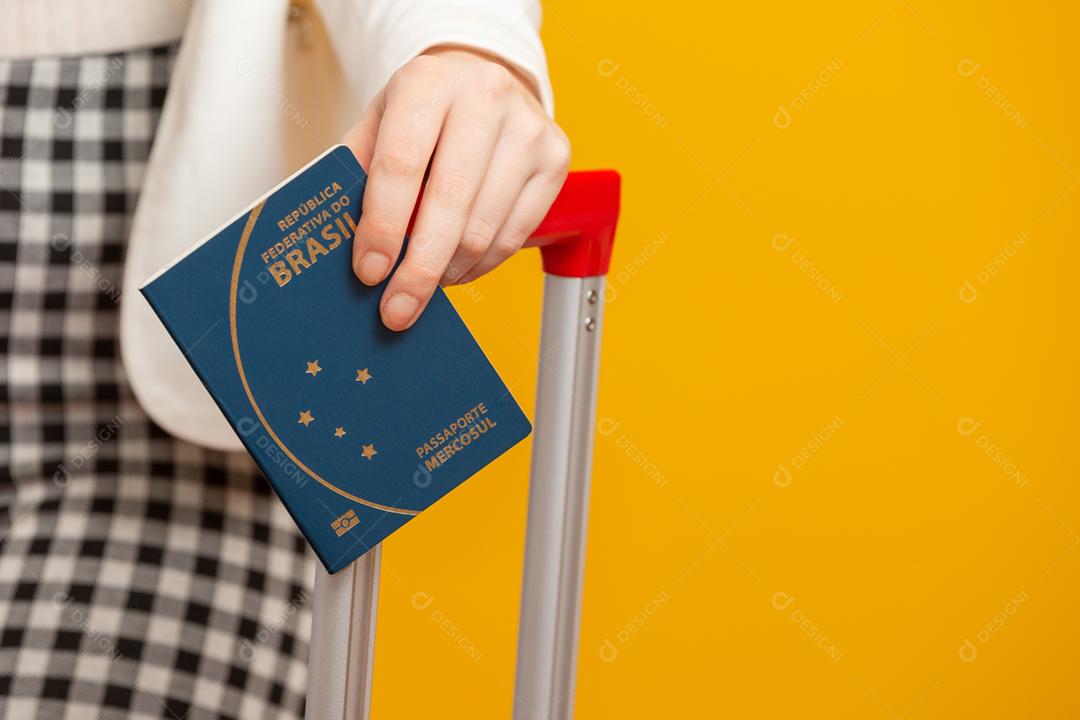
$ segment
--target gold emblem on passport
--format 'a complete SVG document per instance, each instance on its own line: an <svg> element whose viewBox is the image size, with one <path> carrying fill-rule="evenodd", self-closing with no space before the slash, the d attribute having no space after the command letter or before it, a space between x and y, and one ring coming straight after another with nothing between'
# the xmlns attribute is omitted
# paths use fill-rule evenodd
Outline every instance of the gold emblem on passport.
<svg viewBox="0 0 1080 720"><path fill-rule="evenodd" d="M275 431L260 407L249 383L241 351L237 314L240 279L246 252L257 222L265 205L265 200L254 205L249 212L234 255L229 294L229 327L237 373L245 393L258 420L272 441L297 468L328 489L358 504L385 512L409 516L418 514L419 510L382 504L359 496L337 485L335 481L324 477L298 457ZM342 209L348 204L343 198L335 210L336 218L327 217L323 235L330 245L308 242L309 258L304 258L302 250L291 246L300 243L299 229L293 230L288 243L283 240L274 246L274 253L266 252L259 256L266 263L274 262L265 269L273 275L279 286L283 286L302 271L313 264L316 256L336 248L355 234L355 222L349 213ZM337 518L331 525L339 537L360 521L351 510ZM319 196L304 204L312 213L332 195L337 195L344 187L335 181ZM306 365L305 373L317 380L324 370L318 359L305 361ZM306 428L315 421L313 408L298 411L296 422ZM368 368L357 369L356 382L365 384L373 378ZM378 452L373 443L362 446L361 456L369 461ZM343 426L334 427L334 437L340 439L347 434ZM295 225L302 214L298 208L290 217L296 222L286 222L287 227ZM292 266L293 270L289 270L285 263ZM285 260L276 260L280 255Z"/></svg>
<svg viewBox="0 0 1080 720"><path fill-rule="evenodd" d="M357 525L359 520L354 510L351 509L337 518L331 523L331 527L335 532L338 537L340 537Z"/></svg>

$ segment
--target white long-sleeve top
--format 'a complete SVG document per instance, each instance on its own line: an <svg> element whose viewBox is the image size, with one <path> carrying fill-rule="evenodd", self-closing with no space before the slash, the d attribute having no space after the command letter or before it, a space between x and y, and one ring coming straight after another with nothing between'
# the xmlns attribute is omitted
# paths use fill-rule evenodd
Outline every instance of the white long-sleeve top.
<svg viewBox="0 0 1080 720"><path fill-rule="evenodd" d="M143 281L338 139L395 70L423 50L441 44L461 44L490 52L515 65L533 80L549 113L554 106L539 34L540 6L536 0L85 0L0 0L0 57L103 53L183 39L137 205L126 257L121 304L121 352L128 379L140 404L159 425L179 437L211 448L240 449L240 442L138 291Z"/></svg>

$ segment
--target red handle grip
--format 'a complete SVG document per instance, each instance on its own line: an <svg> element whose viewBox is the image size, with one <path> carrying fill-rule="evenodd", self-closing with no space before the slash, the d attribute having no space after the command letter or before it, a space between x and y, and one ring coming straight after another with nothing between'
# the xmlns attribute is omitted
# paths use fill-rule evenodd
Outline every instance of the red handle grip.
<svg viewBox="0 0 1080 720"><path fill-rule="evenodd" d="M605 275L609 270L620 203L620 175L613 170L571 172L547 214L525 245L541 247L544 272L565 277L584 277Z"/></svg>

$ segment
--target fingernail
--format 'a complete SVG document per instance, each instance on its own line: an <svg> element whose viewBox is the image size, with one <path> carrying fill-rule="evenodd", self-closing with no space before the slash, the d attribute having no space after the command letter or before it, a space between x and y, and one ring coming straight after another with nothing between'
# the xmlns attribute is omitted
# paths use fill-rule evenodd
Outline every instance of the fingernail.
<svg viewBox="0 0 1080 720"><path fill-rule="evenodd" d="M418 299L407 293L401 292L392 296L384 306L382 315L385 323L390 329L401 330L408 326L419 306Z"/></svg>
<svg viewBox="0 0 1080 720"><path fill-rule="evenodd" d="M361 281L368 285L376 285L384 279L389 266L389 258L385 255L381 253L373 251L369 251L364 253L361 257L358 268L358 275Z"/></svg>

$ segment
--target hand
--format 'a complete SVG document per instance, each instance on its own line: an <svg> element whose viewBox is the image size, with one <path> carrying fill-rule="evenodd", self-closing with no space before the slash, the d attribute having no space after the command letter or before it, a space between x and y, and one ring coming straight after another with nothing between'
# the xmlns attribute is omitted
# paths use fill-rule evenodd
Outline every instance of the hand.
<svg viewBox="0 0 1080 720"><path fill-rule="evenodd" d="M481 52L454 47L430 49L398 70L343 139L369 173L353 255L353 268L360 281L372 286L384 280L400 252L405 232L430 163L430 173L405 257L388 284L379 306L384 325L397 332L413 325L439 284L465 283L493 269L517 251L543 218L566 178L570 152L567 136L545 113L530 83L512 68Z"/></svg>

